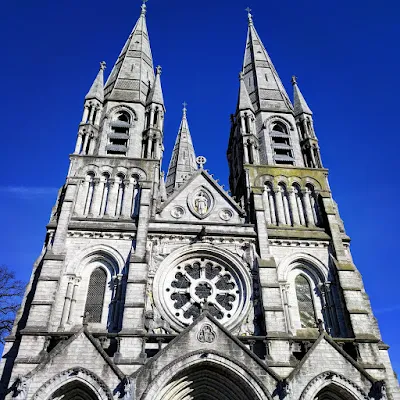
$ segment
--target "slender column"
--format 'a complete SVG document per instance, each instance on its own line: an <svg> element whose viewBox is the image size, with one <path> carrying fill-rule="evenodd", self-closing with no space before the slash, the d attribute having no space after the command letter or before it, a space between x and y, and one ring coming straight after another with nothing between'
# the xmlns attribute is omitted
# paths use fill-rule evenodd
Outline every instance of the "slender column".
<svg viewBox="0 0 400 400"><path fill-rule="evenodd" d="M119 184L118 192L117 197L116 212L116 216L119 217L121 215L122 211L122 205L125 192L125 188L123 183L122 180Z"/></svg>
<svg viewBox="0 0 400 400"><path fill-rule="evenodd" d="M245 121L244 116L240 116L241 121L241 125L242 133L245 133L246 131Z"/></svg>
<svg viewBox="0 0 400 400"><path fill-rule="evenodd" d="M88 212L91 215L95 215L98 205L98 203L95 203L96 199L96 191L98 190L99 182L100 184L100 179L96 178L97 179L94 179L91 186L92 188L90 195L91 198L90 201Z"/></svg>
<svg viewBox="0 0 400 400"><path fill-rule="evenodd" d="M88 150L88 154L91 155L94 153L95 146L96 142L96 139L94 134L91 134L90 141L89 149Z"/></svg>
<svg viewBox="0 0 400 400"><path fill-rule="evenodd" d="M88 118L89 112L89 107L86 105L85 105L81 123L86 123Z"/></svg>
<svg viewBox="0 0 400 400"><path fill-rule="evenodd" d="M153 127L154 123L154 116L155 112L154 105L151 105L150 114L150 127Z"/></svg>
<svg viewBox="0 0 400 400"><path fill-rule="evenodd" d="M88 192L90 182L86 180L82 181L81 181L78 192L77 199L75 205L75 213L78 215L83 215L85 210L85 206Z"/></svg>
<svg viewBox="0 0 400 400"><path fill-rule="evenodd" d="M147 140L147 153L145 157L147 158L151 158L152 142L152 140L151 135L148 135Z"/></svg>
<svg viewBox="0 0 400 400"><path fill-rule="evenodd" d="M315 225L319 225L320 220L318 204L317 205L316 197L315 193L310 193L310 200L313 213L313 214Z"/></svg>
<svg viewBox="0 0 400 400"><path fill-rule="evenodd" d="M89 123L93 124L93 118L95 110L95 106L92 106L90 110L89 119Z"/></svg>
<svg viewBox="0 0 400 400"><path fill-rule="evenodd" d="M274 192L270 189L268 187L268 197L271 215L271 220L272 224L277 225L276 211L275 202Z"/></svg>
<svg viewBox="0 0 400 400"><path fill-rule="evenodd" d="M324 317L328 320L325 321L325 326L327 329L328 333L332 335L333 334L332 330L333 326L333 323L329 301L327 290L328 291L327 283L329 286L329 283L325 282L321 284L319 288L321 293L322 306L323 312Z"/></svg>
<svg viewBox="0 0 400 400"><path fill-rule="evenodd" d="M305 214L303 203L301 196L301 192L299 192L296 188L296 198L298 209L300 220L301 225L305 226L306 225Z"/></svg>
<svg viewBox="0 0 400 400"><path fill-rule="evenodd" d="M103 178L101 178L96 186L95 186L93 195L93 199L90 213L95 217L97 217L100 215L100 211L102 203L102 199L103 195L105 182Z"/></svg>
<svg viewBox="0 0 400 400"><path fill-rule="evenodd" d="M119 181L115 180L111 184L108 203L106 209L106 214L109 216L114 217L116 212L117 199L118 195L119 187Z"/></svg>
<svg viewBox="0 0 400 400"><path fill-rule="evenodd" d="M310 151L310 155L313 165L314 168L317 168L317 163L314 155L313 148L314 147L310 146L309 151Z"/></svg>
<svg viewBox="0 0 400 400"><path fill-rule="evenodd" d="M89 138L89 133L86 133L85 136L83 145L81 154L85 154L87 153L86 150Z"/></svg>
<svg viewBox="0 0 400 400"><path fill-rule="evenodd" d="M160 159L160 140L158 137L155 142L155 147L154 151L155 155L155 159Z"/></svg>
<svg viewBox="0 0 400 400"><path fill-rule="evenodd" d="M292 225L291 218L289 204L287 193L286 191L282 191L282 196L284 208L286 224L288 225Z"/></svg>
<svg viewBox="0 0 400 400"><path fill-rule="evenodd" d="M103 190L102 194L100 210L100 216L103 217L105 213L109 194L109 182L107 178L104 182Z"/></svg>
<svg viewBox="0 0 400 400"><path fill-rule="evenodd" d="M314 226L314 219L313 214L310 197L310 193L309 189L305 189L303 192L303 196L304 200L305 211L307 223L308 226Z"/></svg>
<svg viewBox="0 0 400 400"><path fill-rule="evenodd" d="M292 188L289 189L289 196L291 211L292 211L293 223L295 225L299 225L301 224L300 219L298 205L296 199L296 189L292 187Z"/></svg>
<svg viewBox="0 0 400 400"><path fill-rule="evenodd" d="M287 332L290 332L293 328L292 320L290 311L290 307L288 299L288 296L289 284L284 283L286 284L281 284L282 296L283 297L284 311L287 329Z"/></svg>
<svg viewBox="0 0 400 400"><path fill-rule="evenodd" d="M60 323L60 327L64 327L64 326L67 321L70 309L73 287L74 277L69 277L64 304L61 321Z"/></svg>
<svg viewBox="0 0 400 400"><path fill-rule="evenodd" d="M113 324L115 329L118 329L119 325L121 307L121 291L122 287L121 286L123 274L119 274L118 275L114 277L114 285L115 295L113 301Z"/></svg>
<svg viewBox="0 0 400 400"><path fill-rule="evenodd" d="M74 153L77 154L79 154L82 146L82 134L83 133L79 132Z"/></svg>
<svg viewBox="0 0 400 400"><path fill-rule="evenodd" d="M125 180L125 190L122 208L122 216L126 218L131 218L132 214L132 201L133 197L134 185L131 181L132 180Z"/></svg>
<svg viewBox="0 0 400 400"><path fill-rule="evenodd" d="M269 204L269 197L268 188L266 187L265 186L264 191L262 197L263 202L263 206L265 215L265 217L267 224L271 224L271 212Z"/></svg>
<svg viewBox="0 0 400 400"><path fill-rule="evenodd" d="M86 193L87 193L86 200L85 204L84 215L86 215L89 213L91 206L93 194L94 186L94 181L90 181L89 183L88 181L88 189Z"/></svg>
<svg viewBox="0 0 400 400"><path fill-rule="evenodd" d="M68 316L68 320L67 323L70 324L73 322L73 318L76 304L76 299L77 295L78 287L80 280L79 278L76 278L74 284L72 295L70 308Z"/></svg>
<svg viewBox="0 0 400 400"><path fill-rule="evenodd" d="M248 145L245 141L243 144L244 159L244 163L247 164L249 163Z"/></svg>
<svg viewBox="0 0 400 400"><path fill-rule="evenodd" d="M275 191L276 204L278 213L278 224L280 225L284 225L285 223L285 215L283 201L282 194L282 190L279 186Z"/></svg>
<svg viewBox="0 0 400 400"><path fill-rule="evenodd" d="M94 123L97 126L101 125L100 124L101 114L101 107L99 107L98 109L97 107L97 112L96 117Z"/></svg>

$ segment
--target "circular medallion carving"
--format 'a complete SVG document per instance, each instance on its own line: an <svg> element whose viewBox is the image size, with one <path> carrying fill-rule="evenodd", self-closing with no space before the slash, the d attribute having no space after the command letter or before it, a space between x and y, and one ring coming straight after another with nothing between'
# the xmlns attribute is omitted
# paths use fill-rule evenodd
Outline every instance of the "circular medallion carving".
<svg viewBox="0 0 400 400"><path fill-rule="evenodd" d="M211 315L228 328L236 327L248 310L249 305L250 281L247 270L240 265L233 255L226 257L226 250L218 250L222 255L216 254L214 248L214 254L207 252L190 252L174 258L174 253L167 257L163 262L156 274L154 284L154 298L158 308L174 329L179 330L187 326L200 316L205 307ZM196 245L200 247L205 245Z"/></svg>
<svg viewBox="0 0 400 400"><path fill-rule="evenodd" d="M177 219L179 219L184 215L185 211L183 207L177 206L171 210L171 216Z"/></svg>
<svg viewBox="0 0 400 400"><path fill-rule="evenodd" d="M216 334L213 329L213 327L209 324L204 324L199 331L198 335L197 336L198 341L202 343L213 343L216 338Z"/></svg>
<svg viewBox="0 0 400 400"><path fill-rule="evenodd" d="M233 212L231 210L227 209L224 209L220 211L219 215L221 219L225 221L229 221L233 216Z"/></svg>

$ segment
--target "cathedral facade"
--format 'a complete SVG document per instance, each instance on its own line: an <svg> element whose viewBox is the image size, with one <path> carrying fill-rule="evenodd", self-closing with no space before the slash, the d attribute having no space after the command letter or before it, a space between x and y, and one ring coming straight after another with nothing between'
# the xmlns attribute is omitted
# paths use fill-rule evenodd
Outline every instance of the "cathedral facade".
<svg viewBox="0 0 400 400"><path fill-rule="evenodd" d="M328 170L323 167L311 112L293 76L294 99L292 103L254 26L252 15L248 14L248 32L236 111L232 115L228 151L230 193L226 192L204 167L205 157L196 157L185 107L166 177L162 171L165 108L161 83L161 67L154 68L146 20L146 7L144 3L138 20L104 85L104 62L86 97L74 153L70 157L68 176L60 191L48 225L44 247L36 263L11 335L7 338L1 363L1 399L40 400L212 400L284 400L387 400L400 399L398 384L359 273L352 259L346 232L328 184Z"/></svg>

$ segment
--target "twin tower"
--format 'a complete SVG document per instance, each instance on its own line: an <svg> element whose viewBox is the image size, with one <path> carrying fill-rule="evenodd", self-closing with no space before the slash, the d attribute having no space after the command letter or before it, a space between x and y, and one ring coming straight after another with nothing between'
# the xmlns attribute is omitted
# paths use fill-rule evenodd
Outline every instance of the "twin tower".
<svg viewBox="0 0 400 400"><path fill-rule="evenodd" d="M104 62L85 99L83 115L66 182L60 190L48 224L44 246L35 266L11 335L7 338L1 363L1 398L27 400L111 400L115 399L168 400L273 400L326 400L399 399L398 385L359 273L352 260L346 233L328 184L328 171L322 165L312 114L293 77L294 99L292 104L253 23L252 16L248 14L248 33L236 112L232 114L228 152L230 196L203 167L205 158L196 158L185 109L166 178L161 170L165 110L161 82L161 67L154 69L146 21L146 7L144 3L138 20L104 85Z"/></svg>

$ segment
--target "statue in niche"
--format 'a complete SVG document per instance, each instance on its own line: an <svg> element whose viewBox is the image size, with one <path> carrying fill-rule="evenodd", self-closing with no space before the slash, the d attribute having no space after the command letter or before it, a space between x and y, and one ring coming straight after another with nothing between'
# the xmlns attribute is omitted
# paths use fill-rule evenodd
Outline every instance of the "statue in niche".
<svg viewBox="0 0 400 400"><path fill-rule="evenodd" d="M194 198L194 207L195 211L197 211L199 215L206 215L209 209L209 201L206 194L202 191L199 191L195 197Z"/></svg>
<svg viewBox="0 0 400 400"><path fill-rule="evenodd" d="M254 308L252 303L248 314L240 327L239 334L241 336L250 336L254 335L255 330L254 319Z"/></svg>

